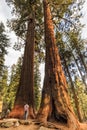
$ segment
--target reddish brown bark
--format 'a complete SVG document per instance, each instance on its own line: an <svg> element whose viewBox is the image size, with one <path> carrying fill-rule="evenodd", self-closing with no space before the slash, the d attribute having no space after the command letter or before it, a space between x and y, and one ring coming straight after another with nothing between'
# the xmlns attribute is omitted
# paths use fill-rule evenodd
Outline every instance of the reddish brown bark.
<svg viewBox="0 0 87 130"><path fill-rule="evenodd" d="M62 67L60 60L59 53L58 55L58 50L56 46L56 42L54 34L54 29L53 25L50 11L49 6L47 2L47 0L43 0L44 6L44 13L45 23L44 21L45 29L45 33L46 51L45 68L45 73L44 84L42 92L42 96L41 105L39 111L37 115L37 119L41 121L42 122L52 121L55 120L64 123L70 128L73 130L79 130L79 123L72 110L68 94L67 90L67 86L65 77L63 72Z"/></svg>
<svg viewBox="0 0 87 130"><path fill-rule="evenodd" d="M30 108L29 106L29 115L30 117L34 117L34 99L33 84L34 86L33 81L34 77L33 75L34 59L34 32L35 22L34 15L33 13L30 17L29 15L28 30L26 40L25 49L23 61L23 64L21 74L20 81L16 97L15 102L15 103L14 107L9 116L12 117L17 117L22 118L23 116L23 111L24 105L25 103L29 104Z"/></svg>

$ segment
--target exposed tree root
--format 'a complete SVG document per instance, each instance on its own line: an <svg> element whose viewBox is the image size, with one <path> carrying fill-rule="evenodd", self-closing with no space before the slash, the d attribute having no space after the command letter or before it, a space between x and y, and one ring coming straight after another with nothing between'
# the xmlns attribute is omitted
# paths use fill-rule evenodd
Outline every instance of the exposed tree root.
<svg viewBox="0 0 87 130"><path fill-rule="evenodd" d="M56 124L49 122L42 122L38 121L40 122L36 121L35 122L34 124L37 125L41 126L39 127L43 126L47 128L56 129L61 130Z"/></svg>
<svg viewBox="0 0 87 130"><path fill-rule="evenodd" d="M52 129L65 130L83 130L85 129L81 129L79 121L72 115L74 114L70 114L69 117L66 118L68 118L66 122L63 120L58 120L55 118L50 118L48 121L44 120L46 118L37 118L37 120L35 120L35 124L38 125L46 127Z"/></svg>

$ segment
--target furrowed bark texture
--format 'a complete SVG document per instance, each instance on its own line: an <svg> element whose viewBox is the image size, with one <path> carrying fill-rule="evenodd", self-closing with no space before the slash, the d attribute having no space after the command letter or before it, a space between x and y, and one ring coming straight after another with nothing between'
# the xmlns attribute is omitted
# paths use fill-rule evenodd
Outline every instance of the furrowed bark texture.
<svg viewBox="0 0 87 130"><path fill-rule="evenodd" d="M37 119L41 121L41 122L45 122L49 121L54 120L64 123L73 130L79 130L79 125L78 121L75 116L72 110L68 94L67 90L67 86L65 77L63 72L62 67L60 60L59 53L58 55L58 50L56 46L56 42L54 34L54 29L51 16L49 5L47 1L48 0L43 0L44 8L44 13L45 23L44 21L45 29L45 33L46 51L45 68L45 73L44 84L42 92L42 96L41 105L39 111L37 115Z"/></svg>
<svg viewBox="0 0 87 130"><path fill-rule="evenodd" d="M34 21L35 23L34 15L30 15L29 18L28 26L28 30L26 39L25 50L23 60L23 64L21 74L20 81L17 93L14 107L12 111L9 116L12 117L17 117L22 118L24 113L24 104L27 104L25 103L29 104L29 115L32 119L34 116L34 98L33 85L34 81L33 83L34 76L33 75L34 57L34 31L35 25Z"/></svg>

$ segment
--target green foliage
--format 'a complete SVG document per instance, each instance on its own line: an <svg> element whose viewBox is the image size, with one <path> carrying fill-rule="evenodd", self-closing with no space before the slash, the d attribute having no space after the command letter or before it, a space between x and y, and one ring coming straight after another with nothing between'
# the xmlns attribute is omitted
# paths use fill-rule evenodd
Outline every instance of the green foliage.
<svg viewBox="0 0 87 130"><path fill-rule="evenodd" d="M81 37L81 35L80 30L76 31L72 30L71 32L70 30L69 36L69 40L71 47L73 50L78 48L78 50L83 50L84 46L84 44L82 43L84 43Z"/></svg>
<svg viewBox="0 0 87 130"><path fill-rule="evenodd" d="M7 47L9 47L9 40L7 35L6 34L4 25L1 21L0 26L0 78L2 75L3 68L4 66L5 56L7 53Z"/></svg>
<svg viewBox="0 0 87 130"><path fill-rule="evenodd" d="M35 5L36 1L33 1L33 2L30 0L13 0L9 1L11 0L7 0L5 1L9 4L7 5L12 5L13 9L12 7L12 13L15 17L10 21L8 21L8 25L11 29L15 31L16 35L22 38L23 39L27 38L26 37L27 30L27 26L29 19L30 14L33 12L33 9Z"/></svg>
<svg viewBox="0 0 87 130"><path fill-rule="evenodd" d="M85 90L85 87L81 80L78 78L76 78L75 84L76 88L76 92L78 96L79 101L81 109L83 114L84 120L87 120L87 95L84 90Z"/></svg>
<svg viewBox="0 0 87 130"><path fill-rule="evenodd" d="M7 93L8 83L8 69L6 68L4 68L2 78L0 80L0 99L2 100L4 96L5 93Z"/></svg>
<svg viewBox="0 0 87 130"><path fill-rule="evenodd" d="M8 20L8 25L14 32L15 30L16 35L22 39L22 41L23 39L25 44L26 42L26 37L28 24L30 21L31 14L32 16L34 12L35 14L35 52L38 53L39 57L39 61L43 61L44 57L44 53L43 48L44 47L43 40L42 35L43 37L43 17L42 2L39 0L18 0L20 1L16 0L6 0L6 2L10 5L12 5L12 14L14 15L14 19L13 17L9 22ZM17 44L19 44L18 42Z"/></svg>
<svg viewBox="0 0 87 130"><path fill-rule="evenodd" d="M7 53L7 49L9 46L9 40L7 35L6 34L4 25L1 21L0 24L0 99L1 101L4 93L4 91L6 91L8 85L7 85L8 71L4 64L5 60L5 56Z"/></svg>
<svg viewBox="0 0 87 130"><path fill-rule="evenodd" d="M0 81L0 101L2 101L2 111L5 112L7 111L8 107L8 106L7 102L4 102L5 96L6 94L8 98L8 69L6 68L4 68L2 77Z"/></svg>
<svg viewBox="0 0 87 130"><path fill-rule="evenodd" d="M11 74L9 84L7 90L4 95L4 100L3 98L4 101L4 105L6 101L7 104L9 109L11 109L13 107L14 103L17 90L19 83L21 70L22 60L23 59L19 58L17 64L16 65L14 64L11 69Z"/></svg>
<svg viewBox="0 0 87 130"><path fill-rule="evenodd" d="M81 113L83 117L83 121L86 120L87 120L87 95L84 90L85 90L85 87L83 83L80 78L76 78L74 85L75 83L75 91L79 102L79 106L81 111ZM69 87L69 94L71 99L71 103L73 107L76 114L78 113L76 111L74 99L72 91L70 87L70 84Z"/></svg>

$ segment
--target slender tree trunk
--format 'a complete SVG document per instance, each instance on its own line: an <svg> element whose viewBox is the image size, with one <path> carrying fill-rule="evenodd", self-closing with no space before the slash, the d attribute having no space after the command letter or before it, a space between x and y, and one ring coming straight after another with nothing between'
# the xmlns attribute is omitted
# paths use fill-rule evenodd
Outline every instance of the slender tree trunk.
<svg viewBox="0 0 87 130"><path fill-rule="evenodd" d="M79 56L84 67L87 74L87 67L84 61L83 55L81 53L77 46L76 45L76 49Z"/></svg>
<svg viewBox="0 0 87 130"><path fill-rule="evenodd" d="M71 89L73 93L74 103L75 101L75 106L77 111L76 111L80 122L82 122L83 119L82 116L79 103L78 98L76 94L74 85L69 71L66 61L65 57L63 57L64 61L65 67L67 71L68 76L70 80L71 85Z"/></svg>
<svg viewBox="0 0 87 130"><path fill-rule="evenodd" d="M53 25L50 11L49 6L47 0L43 0L44 6L44 13L45 23L44 21L45 27L45 33L46 51L45 68L45 73L44 84L42 92L42 96L41 105L39 111L37 115L37 119L43 122L45 122L53 120L60 121L61 123L65 123L67 126L73 130L79 130L79 123L77 119L72 111L72 110L70 102L68 95L67 88L66 80L63 72L62 67L60 60L59 53L58 55L58 50L56 46L56 42L54 34L54 29Z"/></svg>
<svg viewBox="0 0 87 130"><path fill-rule="evenodd" d="M78 64L76 60L74 54L73 57L77 66L79 72L82 80L85 86L86 89L87 87L87 86L83 77L82 73Z"/></svg>
<svg viewBox="0 0 87 130"><path fill-rule="evenodd" d="M25 50L23 60L23 64L21 74L20 81L16 97L14 107L12 111L9 116L12 117L17 117L22 118L24 113L24 104L27 104L25 103L29 104L29 115L32 119L34 116L34 96L33 87L34 83L33 80L34 78L33 73L34 67L33 69L34 65L34 36L35 20L33 12L29 17L28 26L28 30L26 39Z"/></svg>
<svg viewBox="0 0 87 130"><path fill-rule="evenodd" d="M81 76L83 82L85 86L86 89L87 87L87 85L85 81L81 71L76 59L75 58L75 57L71 49L67 43L69 49L71 50L72 54L73 57L78 69ZM83 57L81 53L78 49L77 47L76 47L78 51L77 51L79 55L83 65L85 69L86 71L87 69L87 68L84 61Z"/></svg>

